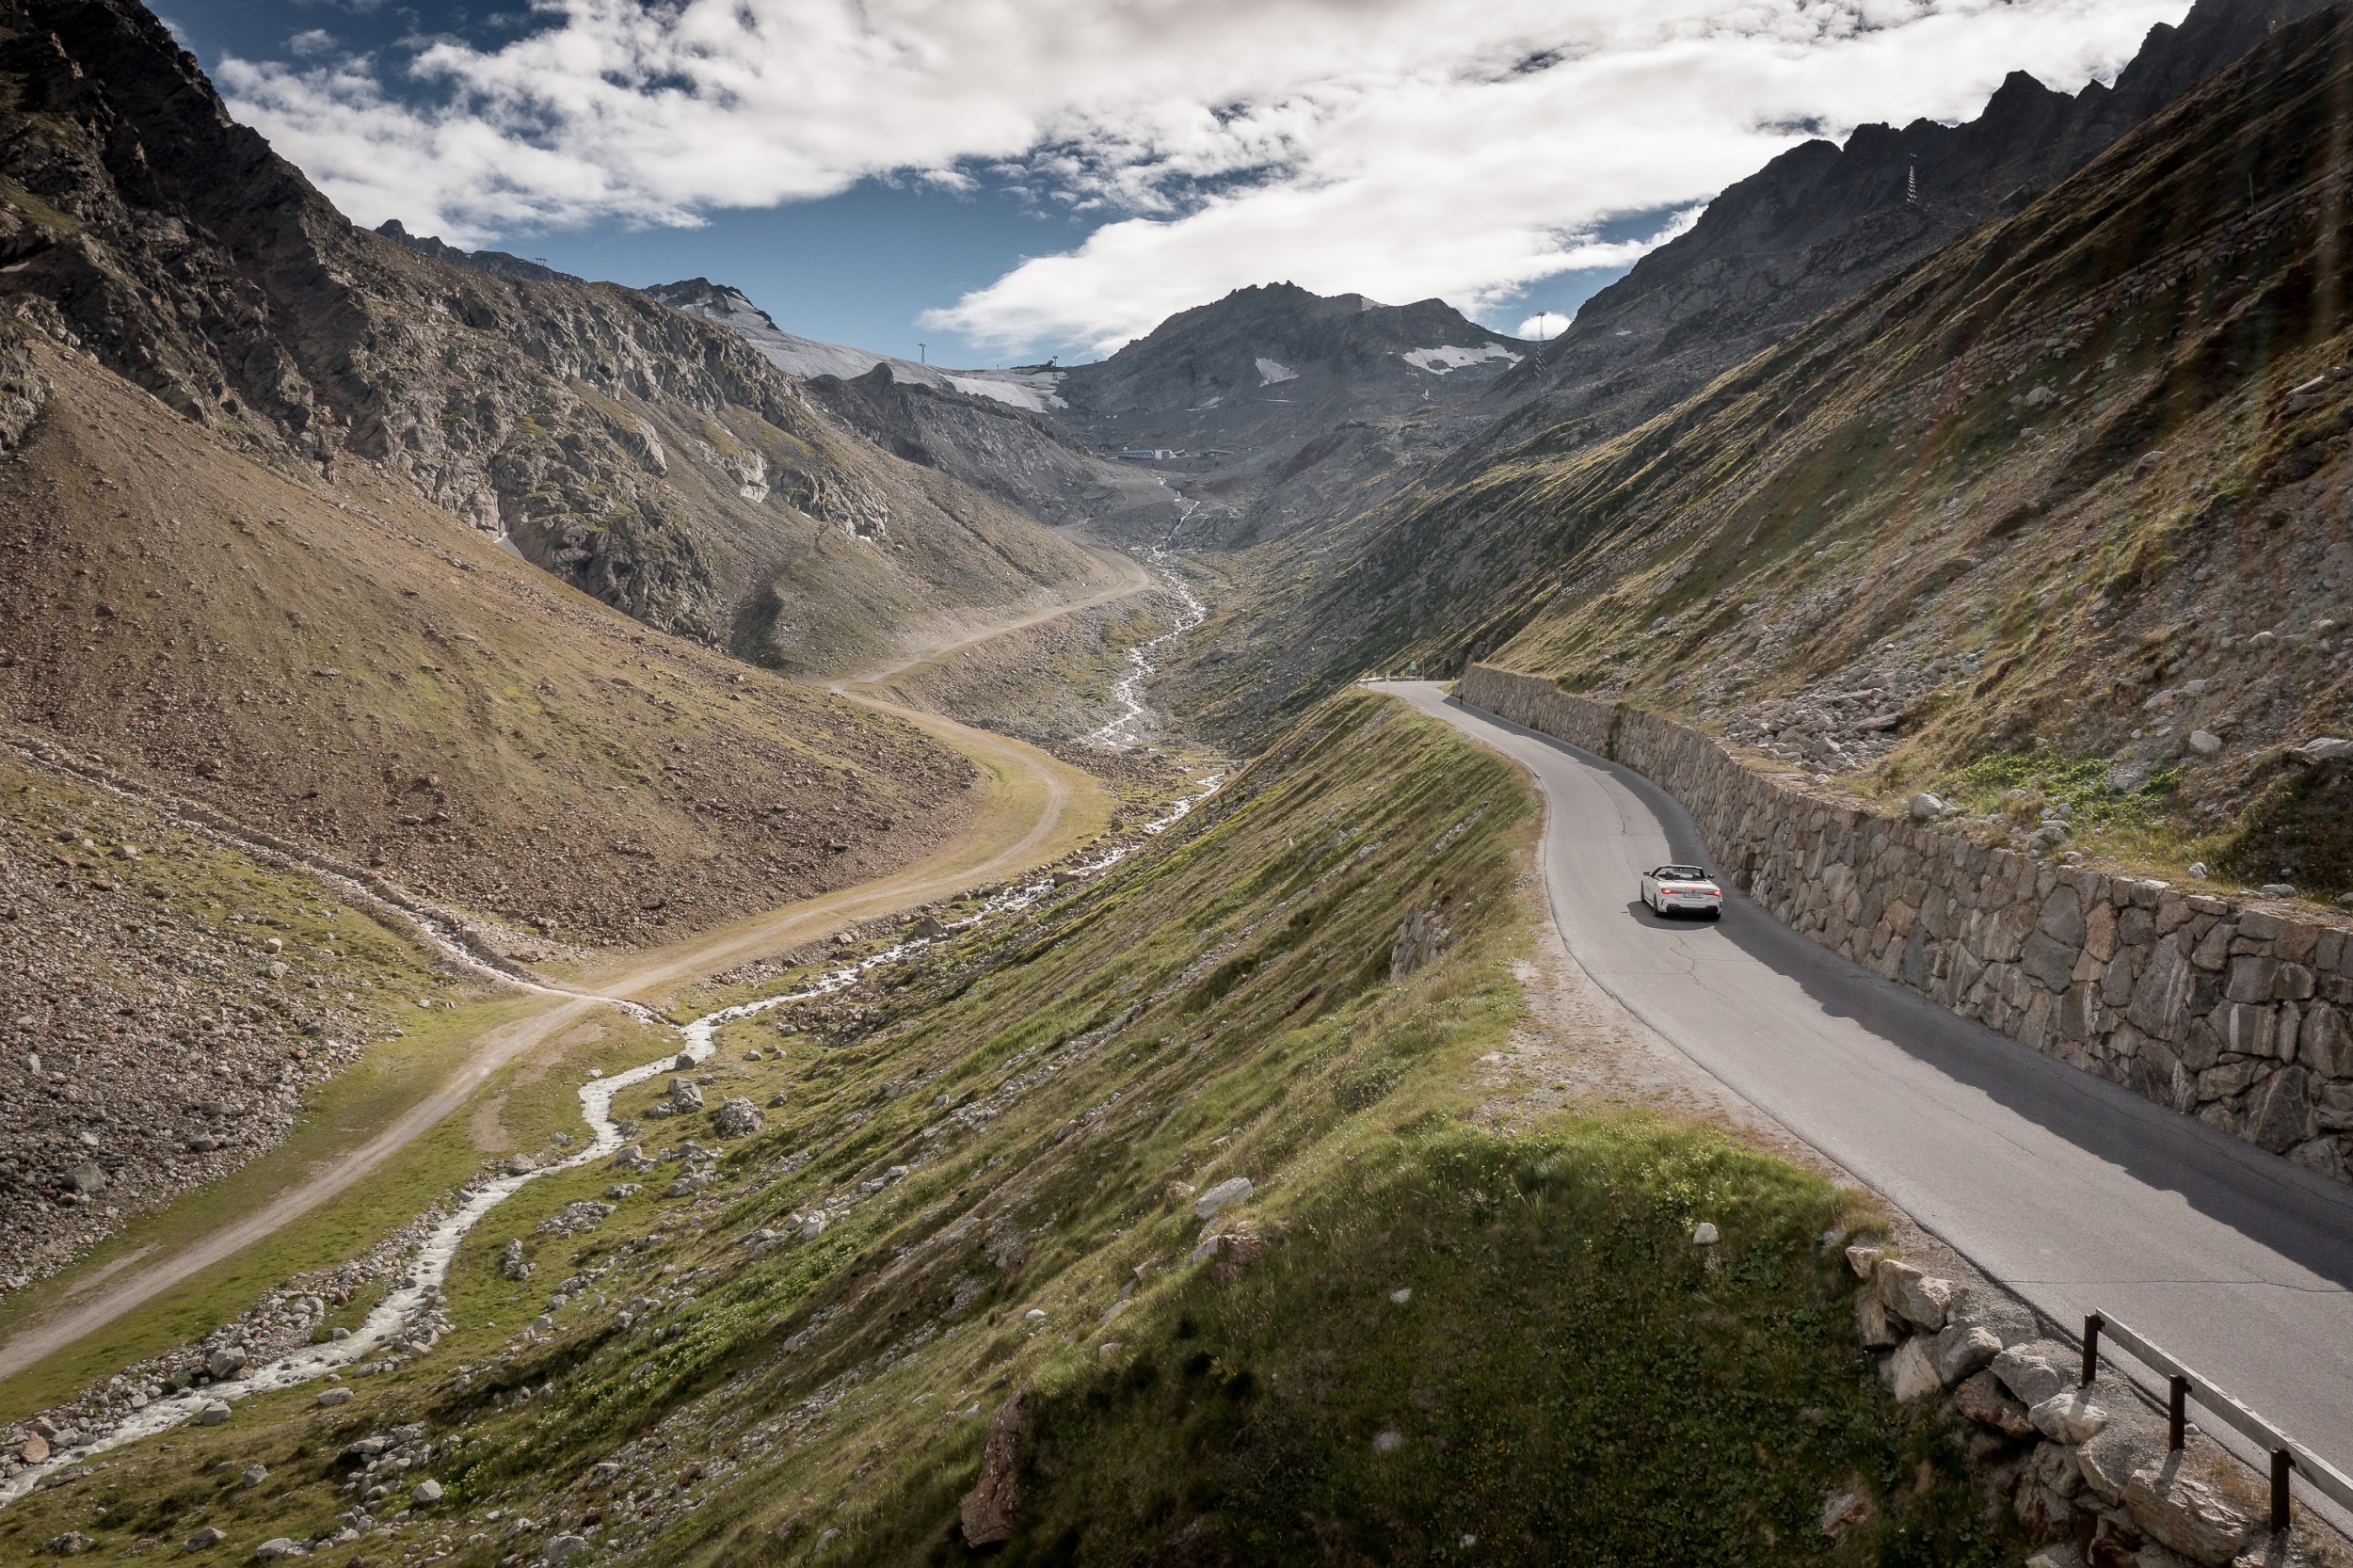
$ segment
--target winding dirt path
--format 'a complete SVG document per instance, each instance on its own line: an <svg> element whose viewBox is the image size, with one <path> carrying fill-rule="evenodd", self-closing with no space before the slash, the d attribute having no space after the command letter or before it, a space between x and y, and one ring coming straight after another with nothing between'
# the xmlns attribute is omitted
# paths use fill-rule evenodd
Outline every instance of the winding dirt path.
<svg viewBox="0 0 2353 1568"><path fill-rule="evenodd" d="M319 1166L205 1237L109 1279L94 1299L68 1300L16 1325L0 1348L0 1381L18 1374L298 1220L378 1170L408 1144L459 1110L507 1064L602 1007L664 996L684 984L840 929L1032 867L1098 833L1110 815L1110 802L1091 777L1035 748L935 715L890 709L943 743L963 751L990 775L987 793L956 843L887 876L731 923L584 976L575 986L545 988L543 1008L488 1031L464 1064L363 1144Z"/></svg>
<svg viewBox="0 0 2353 1568"><path fill-rule="evenodd" d="M897 662L834 680L829 688L837 694L853 695L880 685L920 664L931 663L1002 634L1048 622L1076 612L1165 586L1148 567L1074 530L1056 530L1110 571L1111 584L1084 599L1044 608L1032 614L975 628L950 628L939 631L929 640L902 646ZM893 704L892 712L904 712Z"/></svg>

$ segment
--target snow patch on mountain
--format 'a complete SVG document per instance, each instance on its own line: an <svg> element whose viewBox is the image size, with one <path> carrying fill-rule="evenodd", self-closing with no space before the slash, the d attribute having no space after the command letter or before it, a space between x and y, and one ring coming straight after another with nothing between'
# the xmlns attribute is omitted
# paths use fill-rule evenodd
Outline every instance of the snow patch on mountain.
<svg viewBox="0 0 2353 1568"><path fill-rule="evenodd" d="M1297 372L1270 358L1260 357L1256 359L1256 366L1262 377L1261 387L1298 378Z"/></svg>
<svg viewBox="0 0 2353 1568"><path fill-rule="evenodd" d="M1005 370L952 370L787 333L738 289L698 279L650 288L644 292L670 306L728 326L779 370L800 379L830 375L849 380L887 364L894 382L927 386L996 400L1035 413L1066 407L1055 390L1064 373L1054 367L1028 366Z"/></svg>
<svg viewBox="0 0 2353 1568"><path fill-rule="evenodd" d="M1401 357L1408 365L1436 376L1443 376L1451 371L1499 359L1509 362L1517 362L1522 357L1499 344L1486 344L1474 348L1444 344L1404 353Z"/></svg>

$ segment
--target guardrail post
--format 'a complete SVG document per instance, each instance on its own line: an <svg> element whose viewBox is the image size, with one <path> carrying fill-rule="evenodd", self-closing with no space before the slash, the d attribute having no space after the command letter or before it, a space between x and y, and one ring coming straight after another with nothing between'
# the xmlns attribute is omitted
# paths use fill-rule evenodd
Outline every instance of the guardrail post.
<svg viewBox="0 0 2353 1568"><path fill-rule="evenodd" d="M2185 1377L2174 1374L2169 1380L2169 1451L2180 1451L2185 1447L2186 1405L2189 1384Z"/></svg>
<svg viewBox="0 0 2353 1568"><path fill-rule="evenodd" d="M2276 1535L2287 1530L2290 1523L2290 1493L2289 1479L2293 1464L2291 1454L2285 1448L2272 1449L2271 1464L2270 1531Z"/></svg>
<svg viewBox="0 0 2353 1568"><path fill-rule="evenodd" d="M2080 1384L2087 1386L2095 1381L2099 1334L2105 1325L2105 1318L2097 1312L2086 1316L2083 1338L2083 1352Z"/></svg>

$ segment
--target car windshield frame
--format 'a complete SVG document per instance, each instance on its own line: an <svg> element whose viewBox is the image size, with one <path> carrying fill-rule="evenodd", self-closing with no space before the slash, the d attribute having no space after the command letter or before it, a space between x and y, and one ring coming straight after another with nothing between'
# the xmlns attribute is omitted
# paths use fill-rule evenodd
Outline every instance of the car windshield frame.
<svg viewBox="0 0 2353 1568"><path fill-rule="evenodd" d="M1692 881L1705 882L1712 880L1704 870L1687 865L1672 865L1659 867L1653 873L1654 878L1662 882L1674 881Z"/></svg>

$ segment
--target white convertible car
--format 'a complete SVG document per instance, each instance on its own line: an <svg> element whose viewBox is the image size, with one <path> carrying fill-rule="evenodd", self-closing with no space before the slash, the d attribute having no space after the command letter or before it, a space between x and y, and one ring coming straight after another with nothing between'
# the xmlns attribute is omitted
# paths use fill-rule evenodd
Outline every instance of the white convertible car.
<svg viewBox="0 0 2353 1568"><path fill-rule="evenodd" d="M1712 920L1721 916L1723 896L1721 887L1698 866L1670 864L1654 869L1641 878L1641 896L1644 904L1663 917L1682 912L1691 912Z"/></svg>

